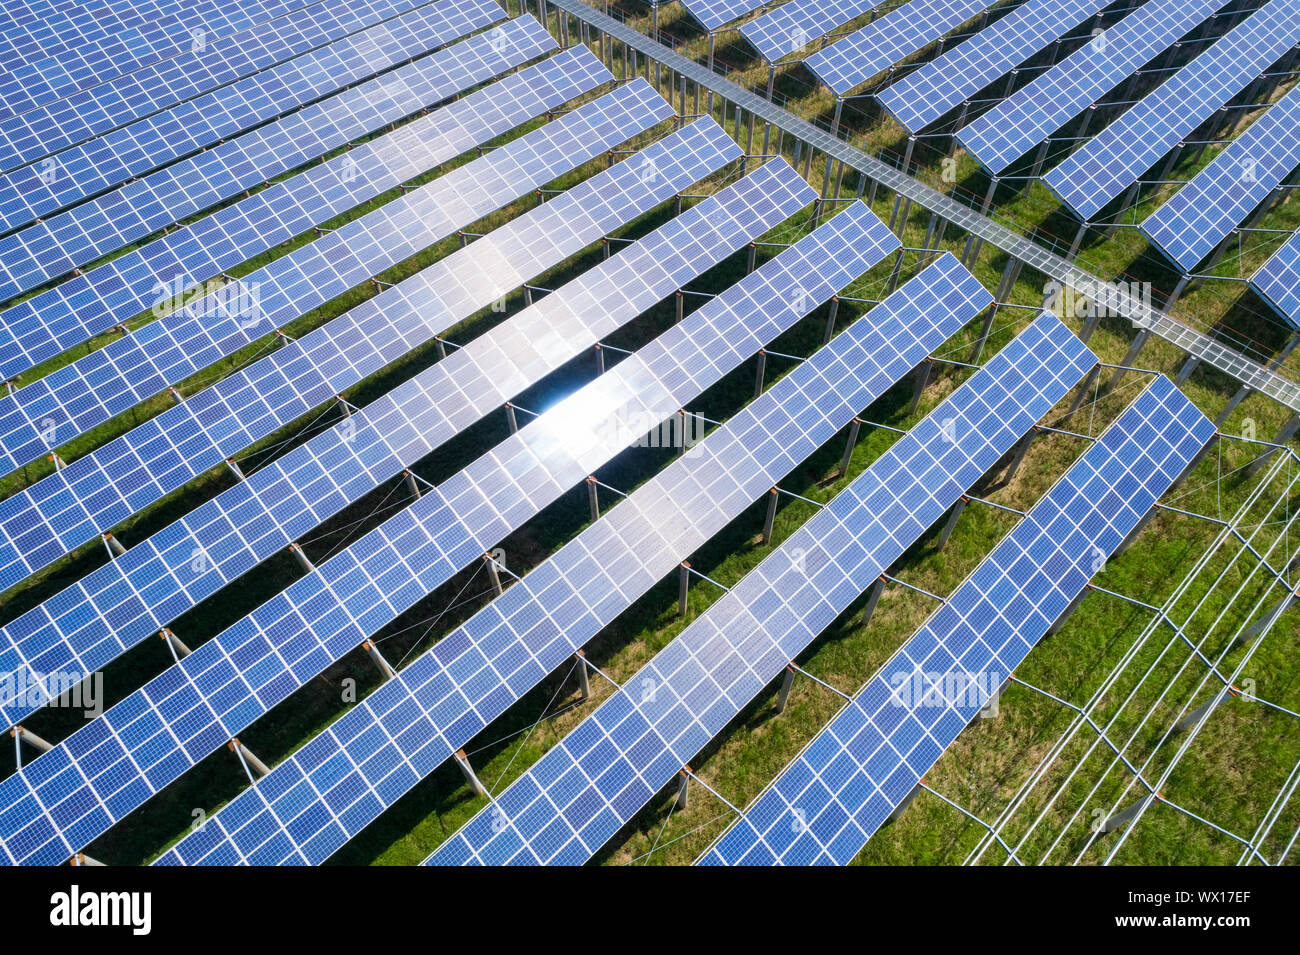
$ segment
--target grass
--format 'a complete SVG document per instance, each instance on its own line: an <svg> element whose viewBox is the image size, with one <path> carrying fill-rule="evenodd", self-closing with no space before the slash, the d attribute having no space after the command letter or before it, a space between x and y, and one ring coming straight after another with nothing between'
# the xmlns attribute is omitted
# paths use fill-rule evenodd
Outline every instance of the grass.
<svg viewBox="0 0 1300 955"><path fill-rule="evenodd" d="M1234 700L1218 710L1166 786L1170 800L1248 835L1299 755L1284 713ZM935 789L985 819L994 819L1069 722L1070 711L1015 685L1005 692L1000 718L970 727L930 774ZM774 687L748 707L692 766L708 784L738 806L752 798L840 706L839 697L800 678L783 716L772 715ZM1066 627L1031 654L1018 676L1075 703L1086 701L1141 633L1149 613L1095 593ZM555 673L468 747L479 775L494 793L518 777L612 690L593 677L593 700L580 703L572 671ZM247 785L235 759L223 750L205 760L89 848L90 854L116 864L148 861L189 831L198 811L209 816ZM433 773L330 861L341 864L418 862L483 805L449 763ZM868 627L858 625L855 606L800 657L800 666L846 693L863 683L934 608L920 595L890 586ZM378 672L358 650L339 662L240 736L247 746L274 766L379 684ZM589 658L616 681L626 680L721 594L705 582L694 582L686 618L676 617L676 576L659 583L586 648ZM688 863L731 819L727 808L696 788L688 811L668 813L674 794L665 791L604 849L600 862ZM1108 563L1102 585L1153 604L1163 600L1202 553L1215 527L1167 513L1153 521L1125 555ZM905 816L876 835L859 859L866 863L960 863L985 832L979 825L934 796L922 794ZM898 577L940 594L949 593L1013 523L1007 513L971 505L943 552L934 549L935 527L894 568ZM484 575L468 569L385 628L376 639L390 661L409 661L488 601ZM1007 830L1026 839L1026 854L1046 851L1057 828L1068 827L1072 847L1083 844L1069 815L1119 797L1125 780L1094 753L1072 782L1057 768L1047 780L1066 789L1038 831L1029 826L1049 787L1036 787ZM1236 846L1167 804L1142 818L1120 861L1186 863L1232 861ZM174 622L173 627L193 648L300 576L292 558L283 553ZM574 489L502 542L512 571L523 574L572 537L588 520L585 493ZM844 447L841 433L781 485L825 502L886 449L895 437L885 429L863 429L847 477L826 481ZM757 502L690 560L724 586L734 583L769 551L753 541L764 512ZM1013 481L990 492L997 501L1027 507L1082 449L1078 440L1053 435L1037 440ZM317 562L408 502L397 482L390 482L329 521L303 545ZM1187 481L1179 506L1217 515L1248 488L1219 478L1248 460L1248 446L1230 440ZM1298 631L1285 617L1250 660L1260 697L1296 710L1290 661ZM144 538L231 483L228 473L216 469L116 530L129 542ZM95 543L6 594L6 619L59 591L107 558ZM496 415L468 430L414 469L436 483L506 436L504 416ZM864 413L868 419L897 427L910 426L965 378L965 370L950 368L932 378L917 413L908 414L910 383L899 384ZM162 641L148 639L107 668L110 703L172 663ZM691 406L722 421L751 397L754 369L750 361ZM633 448L598 472L603 482L630 491L668 462L665 453ZM580 356L517 399L522 408L541 408L592 376L592 356ZM1102 701L1120 732L1138 726L1138 714L1154 703L1170 718L1175 708L1156 700L1162 680L1177 672L1167 665L1124 706L1115 690ZM436 360L433 348L423 348L357 386L346 397L362 405ZM1251 394L1228 419L1224 431L1272 435L1286 415L1270 400ZM1207 414L1215 415L1237 388L1223 376L1202 367L1183 389ZM674 320L671 300L644 314L609 342L636 349ZM1133 332L1124 321L1106 319L1089 343L1103 361L1119 361ZM771 346L777 351L807 355L820 343L821 310ZM267 439L245 459L268 460L335 419L328 414L316 427L295 426ZM1066 426L1094 434L1142 382L1130 375L1111 401ZM81 724L68 710L45 709L28 723L37 733L57 741ZM984 360L1035 313L1029 308L1000 310ZM791 499L778 511L773 544L778 544L812 514L814 506ZM522 307L516 294L503 313L482 312L454 331L452 339L465 342ZM737 254L691 287L719 291L744 272L744 256ZM1042 300L1043 277L1024 271L1007 301L1036 308ZM596 246L536 281L553 288L599 260ZM1172 346L1153 340L1140 363L1172 374L1183 360ZM369 296L365 287L320 308L294 329L314 327ZM988 247L973 269L986 288L996 287L1005 260ZM878 298L893 263L884 263L845 293ZM384 277L389 282L444 256L456 247L450 239ZM131 426L125 415L68 449L71 457ZM928 214L912 209L902 238L913 248L924 240ZM963 361L979 331L971 326L940 352ZM1122 677L1131 683L1166 641L1151 641ZM644 234L672 213L662 208L620 232L630 237ZM519 213L525 204L513 204L468 230L486 232ZM1177 681L1179 701L1207 695L1186 675ZM1190 597L1225 594L1201 579ZM553 186L563 189L596 168L591 164ZM1165 759L1152 738L1141 738L1142 751ZM840 313L846 323L864 310L846 302ZM768 382L790 367L772 358ZM1277 832L1294 830L1294 813L1284 815ZM874 210L888 221L892 203L880 200ZM777 231L784 242L797 235L798 224ZM942 247L959 253L963 242L948 237ZM995 846L982 861L1002 861ZM918 265L909 253L903 278ZM1067 755L1082 761L1082 742Z"/></svg>

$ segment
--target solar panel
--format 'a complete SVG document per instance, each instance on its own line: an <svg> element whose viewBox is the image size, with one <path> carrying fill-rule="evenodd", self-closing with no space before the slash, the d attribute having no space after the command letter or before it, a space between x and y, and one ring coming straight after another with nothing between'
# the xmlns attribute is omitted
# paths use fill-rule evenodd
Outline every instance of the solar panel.
<svg viewBox="0 0 1300 955"><path fill-rule="evenodd" d="M1236 227L1300 165L1300 88L1294 89L1275 103L1178 192L1140 224L1144 235L1187 274L1235 231Z"/></svg>
<svg viewBox="0 0 1300 955"><path fill-rule="evenodd" d="M763 6L764 0L683 0L683 7L708 31L712 32L743 15Z"/></svg>
<svg viewBox="0 0 1300 955"><path fill-rule="evenodd" d="M989 0L912 0L868 25L807 58L803 64L838 95L842 96L892 65L921 50L989 6Z"/></svg>
<svg viewBox="0 0 1300 955"><path fill-rule="evenodd" d="M1263 265L1250 279L1250 286L1271 305L1294 327L1300 328L1300 234L1293 234Z"/></svg>
<svg viewBox="0 0 1300 955"><path fill-rule="evenodd" d="M0 591L240 450L307 413L401 355L497 300L524 282L673 195L670 185L686 186L734 158L739 149L718 129L705 126L642 150L643 161L662 163L654 180L640 183L641 168L608 170L472 244L472 254L461 250L265 357L0 503ZM609 148L649 120L631 115L614 116L622 126L584 134L583 150ZM525 159L535 174L548 175L545 165L563 160L545 148L559 122L543 127L543 149ZM398 307L407 298L417 306L415 310ZM389 308L403 321L389 322ZM518 251L526 236L532 247ZM680 155L693 146L699 154ZM448 302L469 311L454 312ZM428 310L444 303L443 313Z"/></svg>
<svg viewBox="0 0 1300 955"><path fill-rule="evenodd" d="M520 431L244 618L0 785L0 839L19 860L31 865L68 856L72 846L84 845L324 668L355 648L370 634L446 580L616 454L635 437L608 426L628 415L645 415L654 422L668 417L900 244L896 237L861 204L854 205L691 314L603 376L566 397ZM78 765L85 781L73 785L68 774L49 779L41 762Z"/></svg>
<svg viewBox="0 0 1300 955"><path fill-rule="evenodd" d="M349 0L335 4L319 4L262 25L250 36L220 37L186 60L182 69L178 63L155 64L55 102L0 121L0 173L31 162L291 58L414 7L419 0Z"/></svg>
<svg viewBox="0 0 1300 955"><path fill-rule="evenodd" d="M450 20L465 24L462 33L498 18L503 11L495 3L493 13L450 17L436 6L421 8L268 69L216 91L212 91L51 157L51 162L25 166L0 178L0 230L18 229L42 217L261 124L434 49L444 43Z"/></svg>
<svg viewBox="0 0 1300 955"><path fill-rule="evenodd" d="M98 334L148 312L166 290L188 288L207 281L348 210L609 80L610 75L591 52L577 47L447 105L402 127L169 233L26 300L0 314L0 375L10 378ZM555 46L538 22L527 18L503 25L501 53L493 53L494 37L490 32L455 45L427 62L430 84L408 103L440 101Z"/></svg>
<svg viewBox="0 0 1300 955"><path fill-rule="evenodd" d="M297 447L21 617L3 630L2 673L92 673L129 648L447 441L731 253L768 231L816 196L784 161L775 161L716 194L484 334L348 418L346 422ZM30 697L0 706L6 726L22 720L42 702Z"/></svg>
<svg viewBox="0 0 1300 955"><path fill-rule="evenodd" d="M990 26L876 94L883 107L909 132L917 133L1017 66L1030 58L1108 5L1107 0L1028 0Z"/></svg>
<svg viewBox="0 0 1300 955"><path fill-rule="evenodd" d="M400 74L418 88L448 67L446 59L426 74L424 61L404 67L198 154L0 240L0 299L7 299L118 250L154 232L346 144L350 137L360 136L406 115L392 108L386 97L390 87L400 97L402 83L394 79ZM449 21L443 41L449 41L498 19L500 10L491 0L453 0L467 11Z"/></svg>
<svg viewBox="0 0 1300 955"><path fill-rule="evenodd" d="M451 235L497 209L590 160L628 136L644 131L672 115L670 107L644 82L611 93L564 116L545 130L538 130L391 201L221 288L199 295L180 308L0 399L0 460L16 468L268 334Z"/></svg>
<svg viewBox="0 0 1300 955"><path fill-rule="evenodd" d="M151 64L174 58L192 48L196 41L192 29L174 26L160 30L147 23L137 27L118 31L91 43L73 43L61 48L56 38L43 38L40 48L41 55L32 62L8 67L0 75L0 118L22 112ZM227 4L224 9L233 17L239 17L243 29L251 29L259 21L267 18L265 5L250 1ZM290 3L276 3L272 9L286 10L306 5L295 0Z"/></svg>
<svg viewBox="0 0 1300 955"><path fill-rule="evenodd" d="M989 699L1092 576L1097 556L1111 553L1213 435L1214 426L1163 376L1152 383L899 651L699 861L710 864L847 864Z"/></svg>
<svg viewBox="0 0 1300 955"><path fill-rule="evenodd" d="M893 294L637 490L494 601L316 737L159 860L160 864L320 863L529 690L672 569L826 441L991 301L991 296L948 254ZM340 754L351 763L339 774Z"/></svg>
<svg viewBox="0 0 1300 955"><path fill-rule="evenodd" d="M1041 178L1081 220L1090 221L1105 205L1135 183L1171 149L1241 91L1300 40L1300 0L1275 0L1249 17L1228 33Z"/></svg>
<svg viewBox="0 0 1300 955"><path fill-rule="evenodd" d="M740 26L739 31L768 62L774 62L789 54L795 53L837 28L872 9L877 4L872 0L791 0L776 9Z"/></svg>
<svg viewBox="0 0 1300 955"><path fill-rule="evenodd" d="M1102 33L956 133L957 139L987 171L996 176L1055 132L1218 9L1224 0L1150 0L1111 28Z"/></svg>
<svg viewBox="0 0 1300 955"><path fill-rule="evenodd" d="M1095 357L1059 320L1045 313L735 585L561 741L430 856L426 864L501 863L576 864L588 858L626 823L886 569L1095 364Z"/></svg>

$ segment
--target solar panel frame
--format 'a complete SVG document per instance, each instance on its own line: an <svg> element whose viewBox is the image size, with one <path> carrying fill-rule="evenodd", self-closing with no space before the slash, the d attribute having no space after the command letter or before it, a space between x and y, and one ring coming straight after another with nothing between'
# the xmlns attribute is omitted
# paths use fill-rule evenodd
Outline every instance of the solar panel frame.
<svg viewBox="0 0 1300 955"><path fill-rule="evenodd" d="M1141 67L1223 6L1223 0L1151 0L955 133L957 140L988 173L998 175Z"/></svg>
<svg viewBox="0 0 1300 955"><path fill-rule="evenodd" d="M1090 221L1110 202L1135 183L1171 149L1241 91L1300 40L1300 0L1274 0L1252 14L1080 147L1042 177L1044 183L1081 220Z"/></svg>
<svg viewBox="0 0 1300 955"><path fill-rule="evenodd" d="M899 241L864 205L855 204L701 307L598 379L566 397L465 469L327 561L54 748L0 783L0 838L27 865L63 858L95 837L342 655L356 648L374 629L396 616L621 450L635 436L612 433L602 416L645 413L660 421L690 400L899 245ZM69 776L47 777L42 765L73 762L83 782L66 792ZM783 301L779 290L801 290Z"/></svg>
<svg viewBox="0 0 1300 955"><path fill-rule="evenodd" d="M990 698L984 686L995 679L1000 686L1094 574L1096 554L1110 555L1213 436L1214 426L1166 378L1154 381L920 628L698 861L708 864L847 864ZM949 673L971 678L972 692L947 692L934 675ZM1168 435L1168 425L1181 427L1181 435Z"/></svg>
<svg viewBox="0 0 1300 955"><path fill-rule="evenodd" d="M1028 0L989 26L875 94L882 107L910 134L919 132L1107 6L1107 0Z"/></svg>
<svg viewBox="0 0 1300 955"><path fill-rule="evenodd" d="M0 313L0 375L9 378L150 310L158 301L160 291L203 283L254 257L463 152L612 77L589 49L573 48L486 88L469 94L403 126L256 193L33 296ZM416 111L420 103L440 101L557 47L546 31L531 16L503 24L499 51L492 31L462 41L428 58L408 77L392 75L393 109ZM375 126L389 114L376 112L365 125ZM350 133L348 126L333 130L339 138ZM529 102L547 105L526 110Z"/></svg>
<svg viewBox="0 0 1300 955"><path fill-rule="evenodd" d="M1094 355L1054 316L1044 313L712 605L535 764L436 850L424 864L580 863L596 851L713 738L976 481L1097 363Z"/></svg>
<svg viewBox="0 0 1300 955"><path fill-rule="evenodd" d="M828 439L993 300L952 255L945 254L781 379L698 444L621 501L596 522L355 707L210 819L203 832L188 836L157 861L161 864L320 863L552 671L656 582ZM329 765L344 751L356 770L340 780ZM776 454L756 455L745 448L777 441ZM688 513L682 503L704 494Z"/></svg>
<svg viewBox="0 0 1300 955"><path fill-rule="evenodd" d="M92 673L403 469L421 458L729 254L774 227L817 196L786 162L768 163L533 304L367 406L354 411L346 421L300 445L149 538L0 630L0 666L15 674ZM29 697L0 706L0 718L12 726L46 702Z"/></svg>
<svg viewBox="0 0 1300 955"><path fill-rule="evenodd" d="M438 5L417 9L332 42L223 87L185 101L50 157L49 162L21 167L0 177L0 230L14 230L253 128L436 49L444 42L449 17Z"/></svg>
<svg viewBox="0 0 1300 955"><path fill-rule="evenodd" d="M242 135L13 234L0 238L0 301L26 292L150 235L159 230L322 155L348 142L343 130L354 136L370 131L349 118L355 110L373 117L384 105L383 99L368 104L364 98L379 91L398 72L412 80L418 73L412 64ZM470 10L465 19L448 25L446 43L502 18L501 8L490 0L445 0Z"/></svg>
<svg viewBox="0 0 1300 955"><path fill-rule="evenodd" d="M838 96L843 96L884 70L926 47L973 16L988 8L991 0L911 0L857 31L806 58L803 64Z"/></svg>
<svg viewBox="0 0 1300 955"><path fill-rule="evenodd" d="M691 126L641 151L642 162L662 162L657 176L645 178L622 163L591 178L475 242L473 255L454 253L218 383L185 399L137 428L67 465L0 503L0 591L238 451L291 422L397 358L518 287L530 277L600 238L594 227L617 228L666 199L667 182L690 184L738 154L738 147L714 125ZM631 105L602 129L586 128L577 143L579 157L607 148L672 114L643 79L611 91L606 101ZM421 304L451 297L458 303L474 302L470 311L457 315L402 311L403 324L388 321L388 304L408 298ZM524 157L532 175L546 176L564 157L539 154ZM560 141L562 119L529 133L544 144ZM571 125L586 121L590 113L573 112Z"/></svg>
<svg viewBox="0 0 1300 955"><path fill-rule="evenodd" d="M1275 103L1187 183L1140 224L1143 235L1186 274L1231 236L1250 213L1273 193L1300 164L1300 88L1293 89Z"/></svg>

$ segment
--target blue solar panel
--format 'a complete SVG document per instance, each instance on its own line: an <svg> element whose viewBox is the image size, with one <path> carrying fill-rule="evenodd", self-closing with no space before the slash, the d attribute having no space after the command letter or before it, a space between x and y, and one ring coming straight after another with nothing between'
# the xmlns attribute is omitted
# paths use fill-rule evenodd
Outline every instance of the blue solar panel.
<svg viewBox="0 0 1300 955"><path fill-rule="evenodd" d="M0 121L0 173L31 162L288 59L414 7L419 0L349 0L336 4L322 3L260 26L252 36L221 37L185 61L182 69L175 63L153 65L55 102Z"/></svg>
<svg viewBox="0 0 1300 955"><path fill-rule="evenodd" d="M763 5L764 0L683 0L683 6L706 30L714 31L743 15L756 9Z"/></svg>
<svg viewBox="0 0 1300 955"><path fill-rule="evenodd" d="M0 591L268 434L294 420L558 262L672 195L667 183L688 185L734 156L738 148L714 124L659 143L642 153L666 164L654 181L629 183L642 173L615 167L474 243L474 253L452 255L243 369L0 503ZM483 158L512 161L520 192L530 186L519 174L523 165L544 181L571 162L575 166L660 119L666 104L644 102L655 93L643 82L616 89L609 100L596 101L607 117L593 130L589 112L571 113L576 123L553 122L532 133L535 151L517 159L503 149ZM701 150L684 162L673 150L684 142ZM517 252L523 236L528 236L532 246ZM473 169L458 177L463 188ZM409 298L415 309L398 306ZM453 313L450 304L469 307Z"/></svg>
<svg viewBox="0 0 1300 955"><path fill-rule="evenodd" d="M711 864L847 864L983 706L1093 575L1096 558L1112 552L1211 437L1215 428L1167 379L1156 379L919 630L699 861Z"/></svg>
<svg viewBox="0 0 1300 955"><path fill-rule="evenodd" d="M864 206L856 204L712 300L597 380L573 393L511 437L200 648L0 785L0 839L21 862L38 863L66 857L72 847L86 844L212 750L439 585L616 454L636 437L608 426L625 414L664 420L897 246L899 240ZM67 774L50 780L43 768L70 761L80 767L85 782L73 783Z"/></svg>
<svg viewBox="0 0 1300 955"><path fill-rule="evenodd" d="M772 11L741 25L738 31L770 62L799 51L828 33L872 9L877 4L871 0L791 0Z"/></svg>
<svg viewBox="0 0 1300 955"><path fill-rule="evenodd" d="M575 864L589 858L829 625L1096 363L1091 353L1058 319L1045 313L749 573L525 773L430 856L428 864L517 863Z"/></svg>
<svg viewBox="0 0 1300 955"><path fill-rule="evenodd" d="M1081 220L1089 221L1107 204L1132 185L1165 154L1242 90L1300 40L1300 0L1275 0L1253 14L1042 177L1044 181Z"/></svg>
<svg viewBox="0 0 1300 955"><path fill-rule="evenodd" d="M1187 274L1235 231L1236 227L1300 165L1300 87L1280 99L1188 183L1140 224L1144 235Z"/></svg>
<svg viewBox="0 0 1300 955"><path fill-rule="evenodd" d="M775 384L707 438L654 477L519 582L279 766L161 859L160 863L320 863L565 660L673 568L821 445L990 302L992 297L952 257L945 255ZM329 765L343 751L359 769L340 780ZM679 502L695 501L688 515Z"/></svg>
<svg viewBox="0 0 1300 955"><path fill-rule="evenodd" d="M161 30L148 22L132 28L114 31L109 35L88 43L77 41L62 45L57 37L43 37L31 62L6 66L0 76L0 118L20 113L152 64L183 55L196 44L193 29L174 24ZM267 17L272 9L279 13L307 5L299 0L263 4L249 0L217 6L205 5L196 11L202 19L206 11L219 23L222 10L229 16L232 26L247 31ZM198 28L208 35L201 23Z"/></svg>
<svg viewBox="0 0 1300 955"><path fill-rule="evenodd" d="M876 94L882 105L909 132L915 133L932 123L1108 5L1108 0L1028 0L990 26Z"/></svg>
<svg viewBox="0 0 1300 955"><path fill-rule="evenodd" d="M444 44L449 17L437 6L421 8L180 104L50 157L50 162L25 166L0 177L0 230L15 230L50 214L250 128L269 121ZM495 19L479 14L481 21Z"/></svg>
<svg viewBox="0 0 1300 955"><path fill-rule="evenodd" d="M9 378L97 335L147 312L161 298L160 291L202 283L474 147L608 80L611 76L590 52L578 47L452 103L402 127L172 232L0 312L0 375ZM497 37L491 32L455 45L421 63L428 80L402 106L442 100L555 46L538 22L525 18L502 25L500 53L492 51Z"/></svg>
<svg viewBox="0 0 1300 955"><path fill-rule="evenodd" d="M596 155L629 135L619 124L642 132L671 115L671 109L646 83L614 92L561 118L551 137L543 133L520 139L397 198L229 284L197 296L181 308L0 399L0 459L15 469L262 337L405 260ZM528 167L527 161L548 137L550 149Z"/></svg>
<svg viewBox="0 0 1300 955"><path fill-rule="evenodd" d="M1294 327L1300 328L1300 233L1291 236L1264 264L1250 279L1250 285Z"/></svg>
<svg viewBox="0 0 1300 955"><path fill-rule="evenodd" d="M912 0L858 31L807 58L804 65L841 97L892 65L921 50L989 6L989 0Z"/></svg>
<svg viewBox="0 0 1300 955"><path fill-rule="evenodd" d="M407 115L388 106L385 92L391 73L198 154L0 240L0 299L7 299L115 251L158 230L348 143L349 139ZM490 0L452 0L461 12L450 15L441 39L445 43L500 19L500 8ZM399 70L418 87L421 81L414 64Z"/></svg>
<svg viewBox="0 0 1300 955"><path fill-rule="evenodd" d="M418 460L748 242L763 235L816 196L784 161L775 161L718 193L478 338L332 428L291 451L15 621L4 629L0 668L14 662L13 673L92 673L132 646ZM6 726L24 719L41 701L28 698L0 706Z"/></svg>
<svg viewBox="0 0 1300 955"><path fill-rule="evenodd" d="M957 138L970 154L991 174L997 175L1083 111L1223 5L1223 0L1151 0L956 133Z"/></svg>

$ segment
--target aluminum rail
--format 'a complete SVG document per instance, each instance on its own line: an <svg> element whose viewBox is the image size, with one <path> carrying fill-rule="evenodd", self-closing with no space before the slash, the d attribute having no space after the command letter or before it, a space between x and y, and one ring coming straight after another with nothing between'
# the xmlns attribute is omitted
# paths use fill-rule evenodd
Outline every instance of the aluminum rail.
<svg viewBox="0 0 1300 955"><path fill-rule="evenodd" d="M1107 305L1131 322L1137 329L1149 331L1258 392L1276 400L1294 412L1300 412L1300 384L1277 373L1092 274L1008 228L773 103L578 0L545 0L546 5L568 14L677 73L863 175L1003 251L1061 285L1085 291L1107 284Z"/></svg>

